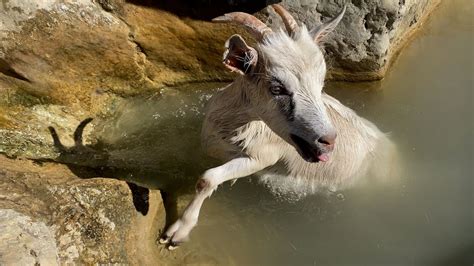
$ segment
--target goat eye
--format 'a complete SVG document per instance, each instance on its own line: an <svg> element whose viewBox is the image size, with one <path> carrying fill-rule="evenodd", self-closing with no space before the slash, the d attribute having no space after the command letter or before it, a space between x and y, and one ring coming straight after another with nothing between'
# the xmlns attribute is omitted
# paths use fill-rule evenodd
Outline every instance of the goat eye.
<svg viewBox="0 0 474 266"><path fill-rule="evenodd" d="M282 86L276 85L278 86L272 86L270 87L270 91L272 95L286 95L287 93L286 89Z"/></svg>

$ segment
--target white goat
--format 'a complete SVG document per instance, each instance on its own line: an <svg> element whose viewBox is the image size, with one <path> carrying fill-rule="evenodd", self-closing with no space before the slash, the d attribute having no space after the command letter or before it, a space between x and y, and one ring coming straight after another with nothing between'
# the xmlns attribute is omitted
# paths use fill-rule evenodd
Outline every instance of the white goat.
<svg viewBox="0 0 474 266"><path fill-rule="evenodd" d="M223 165L207 170L197 182L195 196L186 208L181 218L169 227L160 239L160 243L170 243L171 250L187 239L191 230L196 224L203 201L223 182L258 173L266 183L287 191L292 190L298 193L328 189L332 191L346 187L354 182L358 177L367 173L375 158L382 156L381 146L389 143L388 139L370 122L360 117L353 111L332 97L322 92L326 71L326 64L318 44L342 19L346 7L332 20L312 30L308 31L304 25L299 26L290 14L279 5L272 6L282 18L288 33L282 31L274 32L262 22L251 15L239 12L230 13L213 20L223 22L236 22L245 25L259 42L256 48L249 47L239 34L231 36L227 42L223 61L226 67L241 74L235 81L213 96L209 104L202 131L203 146L211 155L226 161Z"/></svg>

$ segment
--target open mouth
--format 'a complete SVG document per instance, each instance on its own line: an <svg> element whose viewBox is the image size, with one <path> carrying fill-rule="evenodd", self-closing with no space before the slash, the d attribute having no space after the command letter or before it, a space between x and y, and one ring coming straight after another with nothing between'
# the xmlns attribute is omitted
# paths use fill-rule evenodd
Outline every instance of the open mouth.
<svg viewBox="0 0 474 266"><path fill-rule="evenodd" d="M329 160L329 156L328 153L322 151L316 144L312 144L308 142L302 138L296 135L290 133L290 137L296 146L296 148L301 157L308 162L325 162Z"/></svg>

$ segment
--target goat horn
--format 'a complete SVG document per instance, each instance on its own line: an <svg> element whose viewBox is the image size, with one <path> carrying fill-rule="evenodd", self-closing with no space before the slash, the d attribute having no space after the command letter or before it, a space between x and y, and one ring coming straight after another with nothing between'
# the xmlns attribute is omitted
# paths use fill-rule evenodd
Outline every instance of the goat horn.
<svg viewBox="0 0 474 266"><path fill-rule="evenodd" d="M218 17L211 20L214 22L234 22L242 25L249 29L250 31L259 42L268 34L272 32L272 31L268 26L258 19L252 15L242 12L231 12L233 13L228 13Z"/></svg>
<svg viewBox="0 0 474 266"><path fill-rule="evenodd" d="M291 35L299 29L299 27L296 21L290 13L279 4L273 4L272 6L276 13L280 16L284 23L286 29L289 35Z"/></svg>

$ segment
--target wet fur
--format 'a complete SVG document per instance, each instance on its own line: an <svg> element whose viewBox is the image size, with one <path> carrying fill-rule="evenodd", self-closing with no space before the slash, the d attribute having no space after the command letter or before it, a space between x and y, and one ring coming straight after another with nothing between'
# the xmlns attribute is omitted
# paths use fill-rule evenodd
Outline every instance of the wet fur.
<svg viewBox="0 0 474 266"><path fill-rule="evenodd" d="M237 35L232 36L225 45L228 49L224 55L224 63L228 68L242 74L235 81L215 94L209 103L202 131L202 145L209 154L220 159L226 163L206 171L196 184L196 194L179 219L168 228L160 239L160 243L169 243L171 249L188 239L190 233L197 223L200 210L205 199L209 197L219 184L254 174L261 176L261 180L271 187L273 191L280 193L292 193L300 196L319 191L333 191L351 186L361 177L369 173L373 162L386 162L391 153L386 150L392 146L387 137L370 122L360 117L353 111L322 91L326 70L326 65L321 51L317 44L321 37L309 32L304 26L290 36L282 31L271 33L255 48L250 47ZM320 152L330 156L326 162L312 163L305 160L293 145L298 145L291 140L294 135L316 150L320 156ZM344 14L344 9L337 18L315 31L318 34L325 34L336 26ZM327 142L320 142L321 138L337 132L337 136L333 152ZM253 51L253 62L235 62L247 58L241 51ZM281 84L286 94L275 93L275 83ZM383 171L388 168L380 163L375 167ZM239 49L233 49L235 43Z"/></svg>
<svg viewBox="0 0 474 266"><path fill-rule="evenodd" d="M222 160L227 161L240 156L258 157L262 150L269 150L278 157L279 165L262 170L258 174L265 183L271 186L273 190L280 192L310 193L325 190L335 191L352 185L357 178L367 173L370 163L378 156L377 149L385 149L390 143L386 136L373 124L360 116L334 98L324 93L320 94L321 103L309 103L313 106L321 105L338 135L337 141L329 161L325 163L309 163L302 159L293 146L276 134L259 116L257 108L252 102L251 97L257 97L267 90L265 79L269 78L256 74L248 76L240 76L235 81L213 96L210 102L202 131L203 146L209 154ZM325 65L321 53L304 32L294 41L281 31L260 47L259 56L278 55L282 66L273 66L277 69L287 65L303 82L311 83L316 82L323 86L323 81L316 78L325 75ZM303 90L298 93L311 95L315 92ZM263 66L258 66L255 72L262 72ZM298 88L312 88L312 83ZM323 119L315 122L321 124L328 123ZM311 73L310 69L321 73Z"/></svg>

